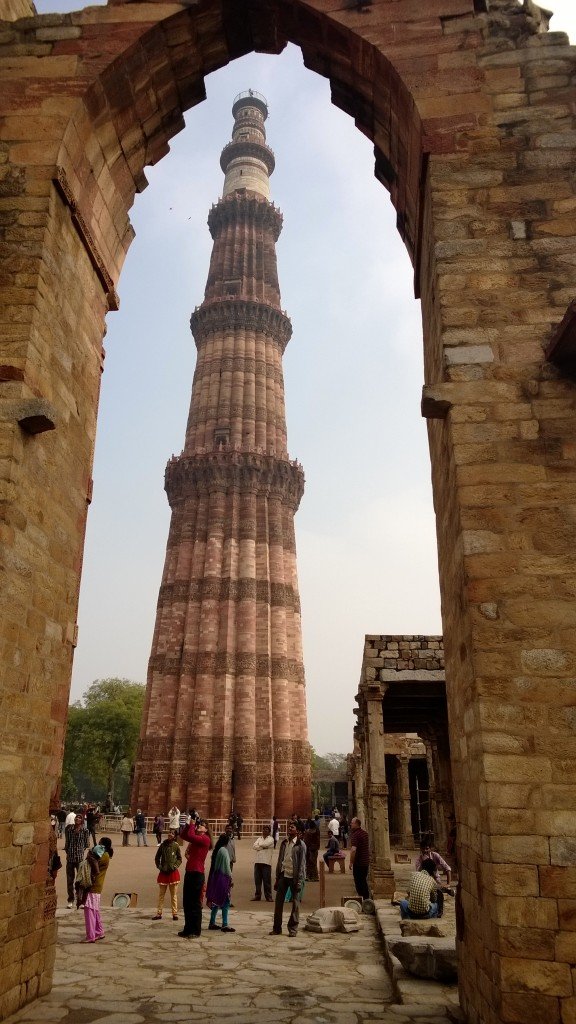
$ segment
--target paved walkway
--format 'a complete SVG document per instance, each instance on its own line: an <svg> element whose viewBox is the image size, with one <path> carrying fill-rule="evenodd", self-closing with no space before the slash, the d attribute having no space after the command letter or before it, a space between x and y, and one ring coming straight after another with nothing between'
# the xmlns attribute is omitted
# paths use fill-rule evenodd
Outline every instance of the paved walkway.
<svg viewBox="0 0 576 1024"><path fill-rule="evenodd" d="M393 990L384 962L382 942L375 917L363 917L359 933L320 935L303 930L306 915L315 909L317 888L308 883L298 937L270 937L271 904L250 904L251 843L245 845L238 867L230 922L237 930L231 934L204 930L201 939L183 940L176 935L183 921L173 922L169 913L159 922L152 921L151 896L127 910L113 910L109 904L114 892L124 889L117 881L131 863L131 889L147 890L152 851L129 850L111 864L103 897L104 941L84 944L83 912L58 909L59 935L53 992L11 1016L6 1024L38 1024L61 1021L65 1024L188 1024L196 1019L205 1024L363 1024L373 1021L389 1024L448 1024L449 1018L436 1000L411 1001L411 1006L393 1005ZM332 879L333 891L353 887L349 874Z"/></svg>

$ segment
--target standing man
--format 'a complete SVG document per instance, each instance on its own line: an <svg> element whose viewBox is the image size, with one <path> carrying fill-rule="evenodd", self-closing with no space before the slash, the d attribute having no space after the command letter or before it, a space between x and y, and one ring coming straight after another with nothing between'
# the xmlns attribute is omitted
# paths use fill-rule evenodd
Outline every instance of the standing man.
<svg viewBox="0 0 576 1024"><path fill-rule="evenodd" d="M65 829L69 825L74 825L76 814L75 810L71 809L67 814L65 818Z"/></svg>
<svg viewBox="0 0 576 1024"><path fill-rule="evenodd" d="M88 831L84 826L84 820L82 814L75 814L74 824L70 824L65 827L66 878L67 882L68 909L73 909L75 904L75 897L74 884L77 869L84 859L84 854L89 845L89 838Z"/></svg>
<svg viewBox="0 0 576 1024"><path fill-rule="evenodd" d="M350 843L351 841L350 861L356 890L358 895L363 899L369 898L369 891L367 881L369 862L369 840L368 833L363 829L359 818L354 817L351 822Z"/></svg>
<svg viewBox="0 0 576 1024"><path fill-rule="evenodd" d="M307 851L306 877L309 881L319 881L318 870L318 858L320 846L320 832L317 824L314 818L309 818L303 836Z"/></svg>
<svg viewBox="0 0 576 1024"><path fill-rule="evenodd" d="M91 805L88 808L86 815L86 825L94 847L96 844L96 829L101 817L98 807Z"/></svg>
<svg viewBox="0 0 576 1024"><path fill-rule="evenodd" d="M329 833L338 839L340 832L340 825L339 821L334 814L330 820L327 827Z"/></svg>
<svg viewBox="0 0 576 1024"><path fill-rule="evenodd" d="M122 817L120 825L120 829L122 833L122 846L127 847L130 845L129 840L130 836L135 830L135 824L134 819L131 815L131 809L129 808Z"/></svg>
<svg viewBox="0 0 576 1024"><path fill-rule="evenodd" d="M274 887L276 891L272 935L282 935L282 917L286 893L290 887L292 896L291 911L288 921L288 935L293 938L297 935L299 920L299 904L306 875L306 847L294 823L290 822L288 826L288 836L281 842L276 869L276 879Z"/></svg>
<svg viewBox="0 0 576 1024"><path fill-rule="evenodd" d="M147 846L146 829L146 819L141 809L137 809L134 821L135 821L135 830L137 841L138 848L142 845Z"/></svg>
<svg viewBox="0 0 576 1024"><path fill-rule="evenodd" d="M262 835L257 838L252 847L256 852L254 864L254 872L255 894L251 901L260 901L262 886L264 890L265 901L272 902L271 868L274 845L270 826L265 825L262 830Z"/></svg>

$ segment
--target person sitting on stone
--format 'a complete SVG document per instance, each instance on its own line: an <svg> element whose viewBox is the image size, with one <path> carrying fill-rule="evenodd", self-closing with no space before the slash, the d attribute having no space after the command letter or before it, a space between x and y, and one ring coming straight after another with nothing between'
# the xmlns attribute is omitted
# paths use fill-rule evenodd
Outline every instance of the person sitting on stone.
<svg viewBox="0 0 576 1024"><path fill-rule="evenodd" d="M422 867L424 860L431 859L435 865L434 878L440 884L440 871L444 872L446 877L446 886L450 886L451 878L451 868L438 852L433 849L433 846L430 838L423 840L420 844L420 854L416 861L415 866L416 871L419 871ZM453 891L447 889L443 889L443 891L448 891L453 896Z"/></svg>
<svg viewBox="0 0 576 1024"><path fill-rule="evenodd" d="M439 918L443 916L443 895L439 884L435 878L436 864L431 858L423 860L420 870L413 872L410 879L408 898L399 901L400 911L402 919L418 919Z"/></svg>
<svg viewBox="0 0 576 1024"><path fill-rule="evenodd" d="M337 856L340 852L340 846L337 837L330 833L325 854L324 852L323 859L326 865L328 865L329 860Z"/></svg>

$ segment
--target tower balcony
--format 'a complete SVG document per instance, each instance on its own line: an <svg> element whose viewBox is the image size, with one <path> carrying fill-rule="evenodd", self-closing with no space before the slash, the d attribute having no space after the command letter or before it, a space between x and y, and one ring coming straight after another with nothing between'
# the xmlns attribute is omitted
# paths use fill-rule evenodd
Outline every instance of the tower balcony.
<svg viewBox="0 0 576 1024"><path fill-rule="evenodd" d="M185 499L217 491L227 492L235 490L241 493L275 494L295 512L303 495L305 479L302 465L297 461L278 457L273 453L254 450L246 450L228 445L215 450L200 450L191 455L172 456L165 469L165 488L171 508Z"/></svg>
<svg viewBox="0 0 576 1024"><path fill-rule="evenodd" d="M258 193L241 193L236 191L223 196L218 202L212 205L208 217L208 226L213 240L222 228L231 224L245 221L272 232L274 243L278 240L283 225L283 216L281 212L270 200Z"/></svg>
<svg viewBox="0 0 576 1024"><path fill-rule="evenodd" d="M240 328L266 334L276 342L283 354L292 333L291 321L285 312L269 304L254 300L226 296L205 302L194 310L189 324L198 348L207 336L221 330L232 330Z"/></svg>
<svg viewBox="0 0 576 1024"><path fill-rule="evenodd" d="M227 144L222 151L220 159L220 164L222 171L226 174L229 166L233 160L251 159L259 161L267 167L268 176L273 173L275 166L275 157L273 151L265 143L253 141L249 139L238 139Z"/></svg>
<svg viewBox="0 0 576 1024"><path fill-rule="evenodd" d="M260 110L264 119L268 118L268 107L267 102L264 96L258 92L250 89L240 92L233 101L232 112L233 117L236 118L238 111L244 106L253 106Z"/></svg>

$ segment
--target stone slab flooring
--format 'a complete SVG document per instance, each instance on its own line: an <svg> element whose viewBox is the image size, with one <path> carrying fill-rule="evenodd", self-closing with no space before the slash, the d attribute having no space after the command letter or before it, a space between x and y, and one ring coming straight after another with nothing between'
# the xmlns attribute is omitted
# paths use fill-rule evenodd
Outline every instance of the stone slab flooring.
<svg viewBox="0 0 576 1024"><path fill-rule="evenodd" d="M66 910L65 871L61 870L57 879L59 939L52 992L9 1018L5 1024L43 1024L50 1021L66 1024L185 1024L198 1020L204 1024L359 1024L375 1021L386 1024L448 1024L450 1008L457 1008L456 986L445 987L405 976L393 966L392 980L386 968L386 950L378 927L397 936L399 913L386 902L378 902L378 917L364 917L360 933L319 935L302 930L306 918L318 905L318 883L307 883L301 913L301 928L297 939L268 936L272 923L272 904L249 902L253 892L253 837L236 843L237 861L234 870L234 907L229 916L236 933L204 932L200 940L177 938L184 919L172 922L167 898L164 919L152 922L157 893L153 843L147 848L115 846L115 855L106 882L101 908L107 938L94 944L84 944L83 912ZM327 904L339 907L342 898L354 895L353 880L347 869L345 876L338 872L326 878ZM127 910L113 910L110 905L114 892L138 891L138 906ZM409 876L411 865L395 865L398 889L403 888ZM453 929L453 901L447 899L446 925ZM209 918L204 910L204 929Z"/></svg>
<svg viewBox="0 0 576 1024"><path fill-rule="evenodd" d="M9 1018L9 1024L39 1024L43 1022L65 1022L69 1024L187 1024L194 1019L211 1024L358 1024L372 1021L407 1024L447 1024L447 1016L424 1012L422 1004L409 1009L391 1005L392 987L384 962L375 918L364 918L360 933L319 935L302 930L294 940L287 936L269 937L271 913L242 911L234 913L235 934L204 931L200 939L183 940L177 937L179 923L167 918L153 923L148 910L103 908L105 940L92 944L84 944L83 912L59 910L59 945L52 993Z"/></svg>

